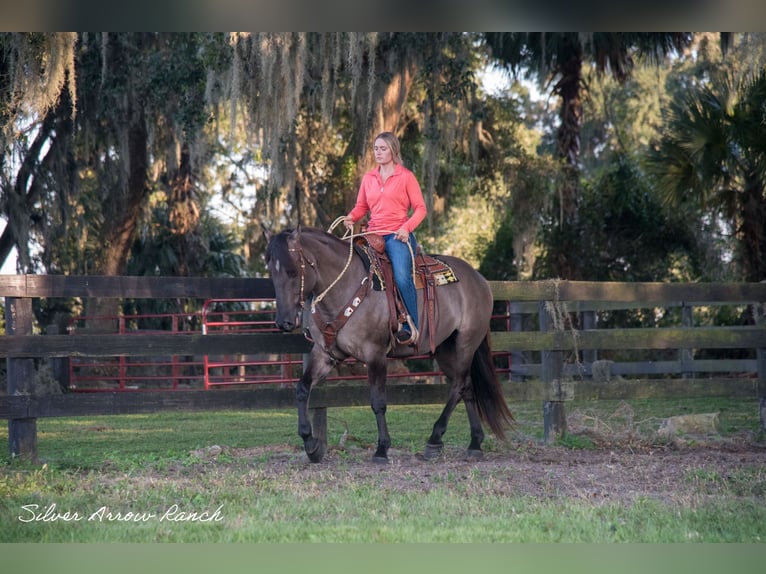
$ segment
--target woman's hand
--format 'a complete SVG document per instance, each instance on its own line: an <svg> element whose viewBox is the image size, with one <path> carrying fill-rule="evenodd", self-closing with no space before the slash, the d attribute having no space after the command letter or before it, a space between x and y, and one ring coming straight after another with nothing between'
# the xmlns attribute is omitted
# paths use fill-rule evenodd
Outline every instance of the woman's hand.
<svg viewBox="0 0 766 574"><path fill-rule="evenodd" d="M353 231L354 224L354 220L349 216L344 217L344 224L347 229L351 231Z"/></svg>
<svg viewBox="0 0 766 574"><path fill-rule="evenodd" d="M395 237L399 240L406 243L409 239L409 232L406 228L402 227L396 232Z"/></svg>

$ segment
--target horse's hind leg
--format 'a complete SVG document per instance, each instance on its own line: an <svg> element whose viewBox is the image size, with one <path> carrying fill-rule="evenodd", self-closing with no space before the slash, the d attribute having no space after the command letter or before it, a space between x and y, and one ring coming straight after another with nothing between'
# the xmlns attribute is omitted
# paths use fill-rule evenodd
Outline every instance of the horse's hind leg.
<svg viewBox="0 0 766 574"><path fill-rule="evenodd" d="M480 418L469 379L465 376L462 383L453 383L448 400L440 416L435 423L431 434L426 445L424 455L425 459L433 459L440 455L443 449L442 438L446 430L450 416L461 399L464 401L469 421L471 440L466 453L469 458L481 458L483 454L481 446L485 436L482 427Z"/></svg>
<svg viewBox="0 0 766 574"><path fill-rule="evenodd" d="M460 390L457 385L452 384L449 397L443 410L433 427L432 432L427 442L423 457L429 460L436 458L441 455L444 447L442 438L446 431L449 419L455 408L461 398Z"/></svg>
<svg viewBox="0 0 766 574"><path fill-rule="evenodd" d="M468 379L463 390L462 396L467 412L469 422L471 441L466 452L466 456L470 458L480 458L484 455L481 446L485 436L483 430L477 404L473 394L473 389Z"/></svg>
<svg viewBox="0 0 766 574"><path fill-rule="evenodd" d="M465 403L470 427L471 441L468 447L467 456L477 459L483 455L481 445L484 439L484 435L478 410L474 397L470 377L470 357L466 357L464 352L458 344L458 334L446 340L436 351L436 359L440 367L451 383L451 390L446 404L440 416L435 423L425 448L424 457L428 459L435 458L440 455L443 449L442 437L446 431L449 419L455 408L462 398Z"/></svg>
<svg viewBox="0 0 766 574"><path fill-rule="evenodd" d="M334 360L322 350L315 346L309 355L303 375L297 384L296 391L298 418L298 432L304 442L304 449L312 463L321 462L326 450L325 442L313 436L312 426L309 415L309 398L311 390L314 384L326 376L335 364Z"/></svg>

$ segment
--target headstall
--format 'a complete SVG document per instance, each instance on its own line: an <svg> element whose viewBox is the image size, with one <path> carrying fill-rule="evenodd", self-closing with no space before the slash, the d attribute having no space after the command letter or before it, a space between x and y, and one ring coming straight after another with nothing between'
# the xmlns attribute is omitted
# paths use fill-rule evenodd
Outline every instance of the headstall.
<svg viewBox="0 0 766 574"><path fill-rule="evenodd" d="M299 306L302 312L305 308L305 275L306 261L313 268L315 268L314 263L305 256L299 243L296 248L288 248L288 252L297 252L299 257L300 267L300 285Z"/></svg>

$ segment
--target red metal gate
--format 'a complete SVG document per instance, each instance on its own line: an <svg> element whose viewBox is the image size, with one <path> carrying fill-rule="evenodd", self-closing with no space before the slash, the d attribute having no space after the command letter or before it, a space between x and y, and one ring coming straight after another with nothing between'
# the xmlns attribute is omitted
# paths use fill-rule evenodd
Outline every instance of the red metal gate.
<svg viewBox="0 0 766 574"><path fill-rule="evenodd" d="M259 354L255 348L252 354L245 354L213 356L208 355L204 356L204 386L206 390L216 386L227 386L232 385L290 383L298 380L302 371L302 356L293 354ZM275 305L273 300L254 299L214 299L205 302L202 313L202 333L213 336L217 333L266 333L280 331L274 326Z"/></svg>
<svg viewBox="0 0 766 574"><path fill-rule="evenodd" d="M299 380L303 370L303 356L294 354L263 354L254 349L252 354L238 354L194 356L89 358L73 356L70 360L70 390L78 392L164 390L223 387L258 384L291 384ZM139 335L154 332L171 332L180 336L192 333L214 336L218 333L266 333L279 331L274 325L275 305L274 299L212 299L205 302L200 313L139 315L108 317L77 317L70 324L70 333L87 327L95 322L100 324L101 332ZM389 379L412 379L440 383L443 376L431 356L414 356L406 361L390 359ZM331 381L367 380L364 367L351 358L339 365L326 380ZM510 352L494 353L498 372L510 374ZM495 327L511 329L507 307L506 312L493 317ZM112 330L106 331L103 324L113 325Z"/></svg>
<svg viewBox="0 0 766 574"><path fill-rule="evenodd" d="M69 361L69 390L77 392L155 390L172 390L197 387L204 381L203 363L202 358L176 356L120 357L71 357ZM169 331L179 335L199 333L200 313L181 314L151 314L112 316L79 316L70 321L69 332L115 333L138 336L146 334Z"/></svg>

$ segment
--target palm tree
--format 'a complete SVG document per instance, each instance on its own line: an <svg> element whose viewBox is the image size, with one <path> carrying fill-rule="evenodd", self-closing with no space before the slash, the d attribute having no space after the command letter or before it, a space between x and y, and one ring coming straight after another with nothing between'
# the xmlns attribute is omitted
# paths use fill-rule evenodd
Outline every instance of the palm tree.
<svg viewBox="0 0 766 574"><path fill-rule="evenodd" d="M742 267L742 278L747 281L763 281L766 277L766 140L763 136L763 126L766 121L766 71L738 78L732 73L722 74L709 83L689 92L671 107L667 129L653 154L649 165L668 201L676 205L687 204L701 211L704 216L722 217L729 222L738 242L738 257Z"/></svg>
<svg viewBox="0 0 766 574"><path fill-rule="evenodd" d="M558 193L557 203L559 224L563 231L575 225L578 217L579 187L580 130L582 118L583 65L589 61L598 73L610 72L619 82L628 78L634 65L634 57L643 56L656 63L673 51L683 49L691 43L691 33L583 33L569 32L547 33L486 33L485 38L492 56L514 73L524 70L530 75L537 73L540 80L553 82L552 93L560 98L559 121L556 137L556 155L562 163L563 177ZM559 255L558 275L567 279L578 279L578 272L564 252Z"/></svg>

